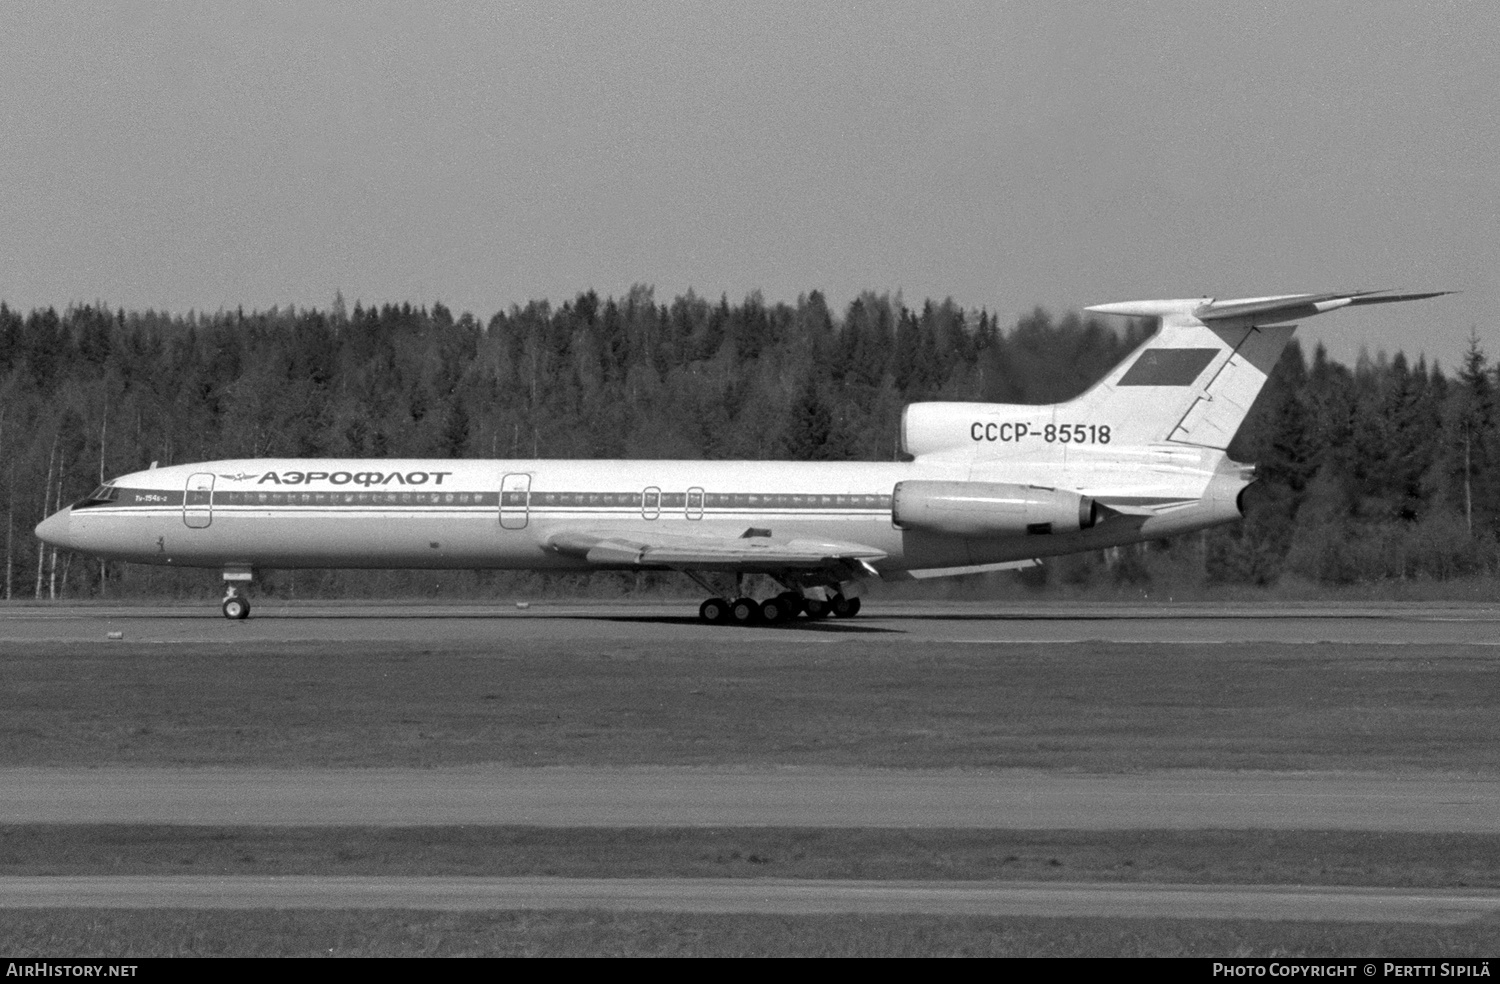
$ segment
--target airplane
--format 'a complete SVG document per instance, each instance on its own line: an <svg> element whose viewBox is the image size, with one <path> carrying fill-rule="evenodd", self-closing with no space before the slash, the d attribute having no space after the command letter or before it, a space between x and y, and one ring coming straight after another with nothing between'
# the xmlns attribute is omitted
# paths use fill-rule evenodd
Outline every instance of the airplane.
<svg viewBox="0 0 1500 984"><path fill-rule="evenodd" d="M698 612L705 623L776 624L795 618L851 617L860 612L860 584L871 579L924 579L1033 566L1042 558L1123 545L1202 529L1239 519L1255 467L1230 461L1226 450L1297 326L1289 322L1347 307L1426 299L1450 292L1362 291L1217 300L1205 297L1101 304L1086 311L1157 320L1156 331L1101 380L1075 399L1046 406L931 401L906 407L900 443L909 460L889 462L598 460L239 459L151 468L114 479L38 524L35 533L47 544L111 560L220 570L226 586L221 611L230 620L249 617L248 588L259 568L525 569L543 571L679 571L710 592ZM765 574L784 590L770 598L724 598L708 577Z"/></svg>

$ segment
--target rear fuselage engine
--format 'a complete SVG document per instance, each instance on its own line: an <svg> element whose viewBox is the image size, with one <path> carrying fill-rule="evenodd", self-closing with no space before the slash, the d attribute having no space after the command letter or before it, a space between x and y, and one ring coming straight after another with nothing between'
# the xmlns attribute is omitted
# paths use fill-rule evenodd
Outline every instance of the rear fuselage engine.
<svg viewBox="0 0 1500 984"><path fill-rule="evenodd" d="M899 482L894 489L892 507L893 522L901 529L965 537L998 537L1032 534L1056 534L1076 532L1093 527L1100 517L1100 509L1092 498L1077 493L1041 487L997 483L919 480Z"/></svg>

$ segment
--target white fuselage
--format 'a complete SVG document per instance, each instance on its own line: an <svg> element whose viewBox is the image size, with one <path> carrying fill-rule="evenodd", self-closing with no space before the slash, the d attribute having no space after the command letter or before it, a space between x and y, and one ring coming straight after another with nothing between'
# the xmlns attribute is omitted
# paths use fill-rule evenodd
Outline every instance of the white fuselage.
<svg viewBox="0 0 1500 984"><path fill-rule="evenodd" d="M150 469L113 480L114 500L81 502L38 528L44 538L101 557L160 565L236 568L402 568L596 570L602 565L548 546L554 530L584 527L624 533L690 535L733 540L753 530L755 535L858 542L885 552L875 566L881 573L999 563L1132 542L1223 522L1239 515L1232 500L1246 482L1216 471L1223 455L1163 447L1152 465L1146 452L1077 457L1073 486L1119 511L1095 529L1060 535L965 538L898 529L892 522L891 499L896 483L918 479L957 481L1006 479L1013 482L1058 485L1057 463L1012 462L932 459L903 463L829 463L600 460L400 460L272 459L232 460Z"/></svg>

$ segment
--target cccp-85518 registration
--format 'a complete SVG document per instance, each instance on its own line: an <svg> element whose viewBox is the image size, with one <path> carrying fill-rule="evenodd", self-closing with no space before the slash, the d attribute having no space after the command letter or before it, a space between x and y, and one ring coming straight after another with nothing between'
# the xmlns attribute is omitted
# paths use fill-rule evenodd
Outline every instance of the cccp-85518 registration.
<svg viewBox="0 0 1500 984"><path fill-rule="evenodd" d="M1043 425L1025 422L976 422L971 425L971 438L976 442L998 442L1007 443L1025 440L1038 440L1046 443L1109 444L1111 439L1110 425L1053 423Z"/></svg>

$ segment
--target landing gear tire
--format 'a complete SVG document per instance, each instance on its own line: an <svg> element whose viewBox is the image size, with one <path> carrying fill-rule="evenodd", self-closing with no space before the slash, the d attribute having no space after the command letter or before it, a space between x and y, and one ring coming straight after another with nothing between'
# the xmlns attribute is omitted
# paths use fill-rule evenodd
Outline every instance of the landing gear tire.
<svg viewBox="0 0 1500 984"><path fill-rule="evenodd" d="M237 595L224 598L221 609L225 617L232 620L242 620L247 619L250 613L250 606L247 600Z"/></svg>
<svg viewBox="0 0 1500 984"><path fill-rule="evenodd" d="M804 611L809 619L819 620L827 617L832 613L828 601L816 598L806 598L803 602Z"/></svg>
<svg viewBox="0 0 1500 984"><path fill-rule="evenodd" d="M743 597L733 601L730 605L729 612L731 620L738 625L750 625L758 622L761 612L761 606L752 599Z"/></svg>
<svg viewBox="0 0 1500 984"><path fill-rule="evenodd" d="M786 591L777 596L777 600L787 613L787 618L794 618L805 610L802 596L798 592Z"/></svg>
<svg viewBox="0 0 1500 984"><path fill-rule="evenodd" d="M831 606L833 614L841 618L848 618L856 616L859 612L861 607L861 601L859 597L847 598L840 593L832 599Z"/></svg>
<svg viewBox="0 0 1500 984"><path fill-rule="evenodd" d="M730 614L730 604L724 599L715 597L706 600L700 605L699 614L700 619L711 624L722 624L729 620Z"/></svg>
<svg viewBox="0 0 1500 984"><path fill-rule="evenodd" d="M760 603L760 620L766 624L771 625L781 624L795 618L797 612L795 608L789 606L785 595L779 595Z"/></svg>

